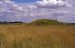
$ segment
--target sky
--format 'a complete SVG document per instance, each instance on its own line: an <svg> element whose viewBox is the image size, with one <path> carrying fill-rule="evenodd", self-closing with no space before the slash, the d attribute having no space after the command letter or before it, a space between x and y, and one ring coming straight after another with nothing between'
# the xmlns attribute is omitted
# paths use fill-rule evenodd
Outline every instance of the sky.
<svg viewBox="0 0 75 48"><path fill-rule="evenodd" d="M71 7L68 5L69 3L66 2L67 4L66 5L68 5L68 6L63 6L64 4L63 3L65 2L61 2L61 4L59 4L60 5L60 8L56 8L57 6L56 6L53 4L53 6L52 5L50 6L50 3L52 4L53 3L54 3L54 2L51 3L50 1L49 3L43 3L36 0L12 0L12 1L15 1L15 2L8 1L6 2L6 0L4 0L5 2L0 2L0 21L8 21L8 22L13 22L14 21L30 22L36 19L43 19L44 18L44 19L56 19L61 22L75 23L75 6L74 5ZM36 2L37 1L38 3L36 4L34 3L34 4L29 2ZM23 3L23 4L19 4L19 3ZM61 7L61 6L63 6L64 8ZM15 2L17 2L15 3ZM26 3L24 4L24 3ZM40 7L42 7L40 8ZM52 8L54 8L52 9ZM60 3L60 2L59 2ZM58 4L57 4L58 5ZM62 5L63 4L63 5ZM38 5L38 6L37 6ZM55 7L54 6L55 6ZM37 7L38 7L38 8ZM51 8L51 9L50 9Z"/></svg>
<svg viewBox="0 0 75 48"><path fill-rule="evenodd" d="M36 2L38 0L11 0L16 2L19 3L25 3Z"/></svg>

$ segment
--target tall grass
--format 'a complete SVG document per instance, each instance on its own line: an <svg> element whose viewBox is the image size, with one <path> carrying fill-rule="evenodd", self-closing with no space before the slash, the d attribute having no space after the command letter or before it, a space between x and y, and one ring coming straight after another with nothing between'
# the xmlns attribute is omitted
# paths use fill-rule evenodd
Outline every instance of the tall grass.
<svg viewBox="0 0 75 48"><path fill-rule="evenodd" d="M24 24L16 25L18 24L11 25L13 24L9 25L0 25L0 48L75 48L75 25L67 25L69 26L63 25L52 25L44 26L46 25L41 26L37 26L36 24L36 26L32 25L29 26Z"/></svg>

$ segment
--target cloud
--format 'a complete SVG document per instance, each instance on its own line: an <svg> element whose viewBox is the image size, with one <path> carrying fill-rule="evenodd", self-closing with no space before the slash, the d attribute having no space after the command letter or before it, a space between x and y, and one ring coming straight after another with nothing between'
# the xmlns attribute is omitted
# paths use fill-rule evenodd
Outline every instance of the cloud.
<svg viewBox="0 0 75 48"><path fill-rule="evenodd" d="M4 0L5 3L11 3L11 1L9 0Z"/></svg>
<svg viewBox="0 0 75 48"><path fill-rule="evenodd" d="M3 2L0 2L0 4L3 4Z"/></svg>
<svg viewBox="0 0 75 48"><path fill-rule="evenodd" d="M58 21L63 22L71 23L75 23L75 16L59 16L57 19Z"/></svg>
<svg viewBox="0 0 75 48"><path fill-rule="evenodd" d="M37 7L36 3L15 3L15 2L11 2L10 0L9 2L3 2L3 1L0 1L0 21L8 21L8 22L14 22L14 21L30 22L37 19L42 19L42 18L51 19L53 20L53 19L57 19L58 21L61 21L61 22L69 22L69 23L72 23L73 22L75 23L74 21L75 21L74 12L75 10L72 9L72 8L69 8L69 7L64 7L64 8L62 7L60 8L51 9L51 8L39 8ZM48 6L50 7L50 5L52 5L52 6L54 5L56 7L55 4L50 4L51 3L43 2L41 3L41 1L40 1L40 4L38 3L39 5L41 4L42 6L47 6L48 7ZM58 4L62 5L61 3L56 4L57 6ZM10 3L9 2L10 2ZM70 15L69 15L70 14Z"/></svg>
<svg viewBox="0 0 75 48"><path fill-rule="evenodd" d="M50 0L48 1L44 0L42 1L38 1L36 2L37 6L42 7L55 7L53 6L57 7L55 6L60 7L71 7L73 6L68 3L68 2L60 0L59 1L55 0Z"/></svg>

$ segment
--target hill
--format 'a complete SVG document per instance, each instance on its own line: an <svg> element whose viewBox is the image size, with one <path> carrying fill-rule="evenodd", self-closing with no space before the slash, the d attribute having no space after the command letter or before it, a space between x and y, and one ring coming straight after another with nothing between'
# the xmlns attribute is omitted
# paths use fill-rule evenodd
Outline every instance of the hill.
<svg viewBox="0 0 75 48"><path fill-rule="evenodd" d="M55 20L45 19L38 19L40 20L36 20L28 24L37 25L56 25L63 24Z"/></svg>

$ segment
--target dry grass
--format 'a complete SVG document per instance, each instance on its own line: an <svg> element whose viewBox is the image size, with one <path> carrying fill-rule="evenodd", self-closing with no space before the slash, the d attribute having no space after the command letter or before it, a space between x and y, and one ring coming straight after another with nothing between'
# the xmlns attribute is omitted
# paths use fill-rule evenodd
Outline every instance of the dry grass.
<svg viewBox="0 0 75 48"><path fill-rule="evenodd" d="M0 25L0 48L75 48L75 25L67 25L69 26L63 25L51 25L53 26L50 25L46 26L48 25L44 26L46 25L41 26L43 25L39 26L29 25L19 24L21 25Z"/></svg>

